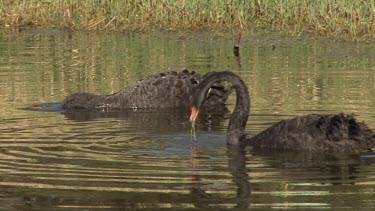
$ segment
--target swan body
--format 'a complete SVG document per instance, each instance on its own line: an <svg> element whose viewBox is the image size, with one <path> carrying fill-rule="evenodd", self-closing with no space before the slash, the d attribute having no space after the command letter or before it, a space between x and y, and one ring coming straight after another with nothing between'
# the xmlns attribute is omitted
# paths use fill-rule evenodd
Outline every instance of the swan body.
<svg viewBox="0 0 375 211"><path fill-rule="evenodd" d="M211 84L217 81L228 81L232 84L237 96L235 108L231 116L227 132L227 140L228 144L243 145L253 146L255 148L273 150L311 150L337 152L351 152L368 150L375 146L375 135L364 122L359 122L351 115L340 114L334 115L329 115L311 114L297 117L281 121L253 137L251 137L245 134L245 128L250 110L250 96L246 84L236 74L229 72L218 72L212 74L206 78L193 90L190 98L191 110L190 121L194 122L198 115L200 107L205 99L204 97Z"/></svg>
<svg viewBox="0 0 375 211"><path fill-rule="evenodd" d="M150 75L141 80L138 81L118 92L110 95L100 95L88 93L75 93L70 95L64 99L61 105L63 109L80 108L131 108L135 109L142 108L162 108L183 107L187 107L189 95L192 89L196 86L206 77L212 73L209 73L202 75L193 71L184 70L180 72L169 72ZM223 86L220 82L212 84L210 93L206 97L206 106L224 105L225 102L232 90Z"/></svg>
<svg viewBox="0 0 375 211"><path fill-rule="evenodd" d="M322 150L332 152L345 152L360 151L370 149L375 145L375 139L374 134L365 123L359 122L351 115L342 114L330 115L310 114L281 121L253 137L247 137L245 140L245 144L256 148L267 149L298 150Z"/></svg>

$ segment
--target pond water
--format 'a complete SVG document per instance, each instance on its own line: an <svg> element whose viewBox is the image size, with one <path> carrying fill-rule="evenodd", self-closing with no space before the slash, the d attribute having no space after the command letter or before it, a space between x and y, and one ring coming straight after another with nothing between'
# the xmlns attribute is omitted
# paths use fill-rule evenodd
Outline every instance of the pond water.
<svg viewBox="0 0 375 211"><path fill-rule="evenodd" d="M273 33L262 33L243 37L241 41L241 57L237 60L233 55L233 45L236 41L236 36L229 33L209 32L160 32L146 33L80 32L36 29L32 28L17 32L0 32L0 210L112 210L135 209L212 209L239 208L256 210L285 209L346 209L375 210L375 153L367 152L352 154L322 154L302 152L288 153L268 153L249 149L241 150L225 145L225 133L229 114L217 112L199 117L197 140L192 142L187 110L134 110L104 112L99 110L93 111L62 111L58 103L72 92L113 93L149 74L186 68L201 72L230 70L240 75L249 87L252 98L252 113L247 126L247 133L256 134L276 122L293 116L311 113L352 113L375 129L375 45L350 43L304 37L293 38ZM234 96L228 100L228 108L233 110Z"/></svg>

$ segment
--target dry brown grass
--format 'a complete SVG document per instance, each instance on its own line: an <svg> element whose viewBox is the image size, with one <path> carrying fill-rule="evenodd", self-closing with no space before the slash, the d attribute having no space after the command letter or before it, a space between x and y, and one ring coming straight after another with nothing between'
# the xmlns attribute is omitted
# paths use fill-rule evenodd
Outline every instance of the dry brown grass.
<svg viewBox="0 0 375 211"><path fill-rule="evenodd" d="M92 30L138 30L159 28L168 30L185 29L232 28L238 28L245 31L262 28L270 28L294 34L298 34L306 32L324 36L354 40L375 38L375 9L373 0L352 1L348 0L313 1L307 0L271 0L241 1L233 0L229 1L213 0L209 1L197 0L128 0L124 1L108 0L83 0L79 1L71 0L3 0L1 4L0 24L4 26L35 25L45 27L51 27Z"/></svg>

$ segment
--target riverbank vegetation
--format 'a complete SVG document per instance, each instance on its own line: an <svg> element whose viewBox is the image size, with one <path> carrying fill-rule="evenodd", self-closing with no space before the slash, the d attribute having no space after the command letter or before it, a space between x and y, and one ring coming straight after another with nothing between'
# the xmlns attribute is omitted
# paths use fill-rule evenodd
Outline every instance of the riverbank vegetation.
<svg viewBox="0 0 375 211"><path fill-rule="evenodd" d="M301 0L256 0L252 1L240 0L209 0L125 0L121 1L113 0L3 0L0 6L0 25L10 28L25 25L35 25L45 27L52 27L91 30L134 30L163 29L171 30L186 29L198 30L203 29L229 28L247 31L265 29L277 30L293 34L312 33L321 36L355 40L375 38L375 0L369 0L354 1L348 0L331 0L323 1Z"/></svg>

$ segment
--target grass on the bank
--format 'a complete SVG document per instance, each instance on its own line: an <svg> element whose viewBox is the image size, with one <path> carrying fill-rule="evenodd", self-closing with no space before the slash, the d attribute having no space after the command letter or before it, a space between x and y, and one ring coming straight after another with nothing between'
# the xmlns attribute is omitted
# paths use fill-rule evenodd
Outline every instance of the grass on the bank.
<svg viewBox="0 0 375 211"><path fill-rule="evenodd" d="M3 0L0 4L0 24L7 26L30 25L37 25L45 27L52 27L95 30L117 30L157 28L166 29L174 29L235 28L240 28L244 30L257 29L265 27L296 34L304 32L308 32L331 37L352 39L363 38L375 38L375 0L363 0L359 1L345 0L328 0L324 1L302 0L231 0L225 1L217 0L84 0Z"/></svg>

